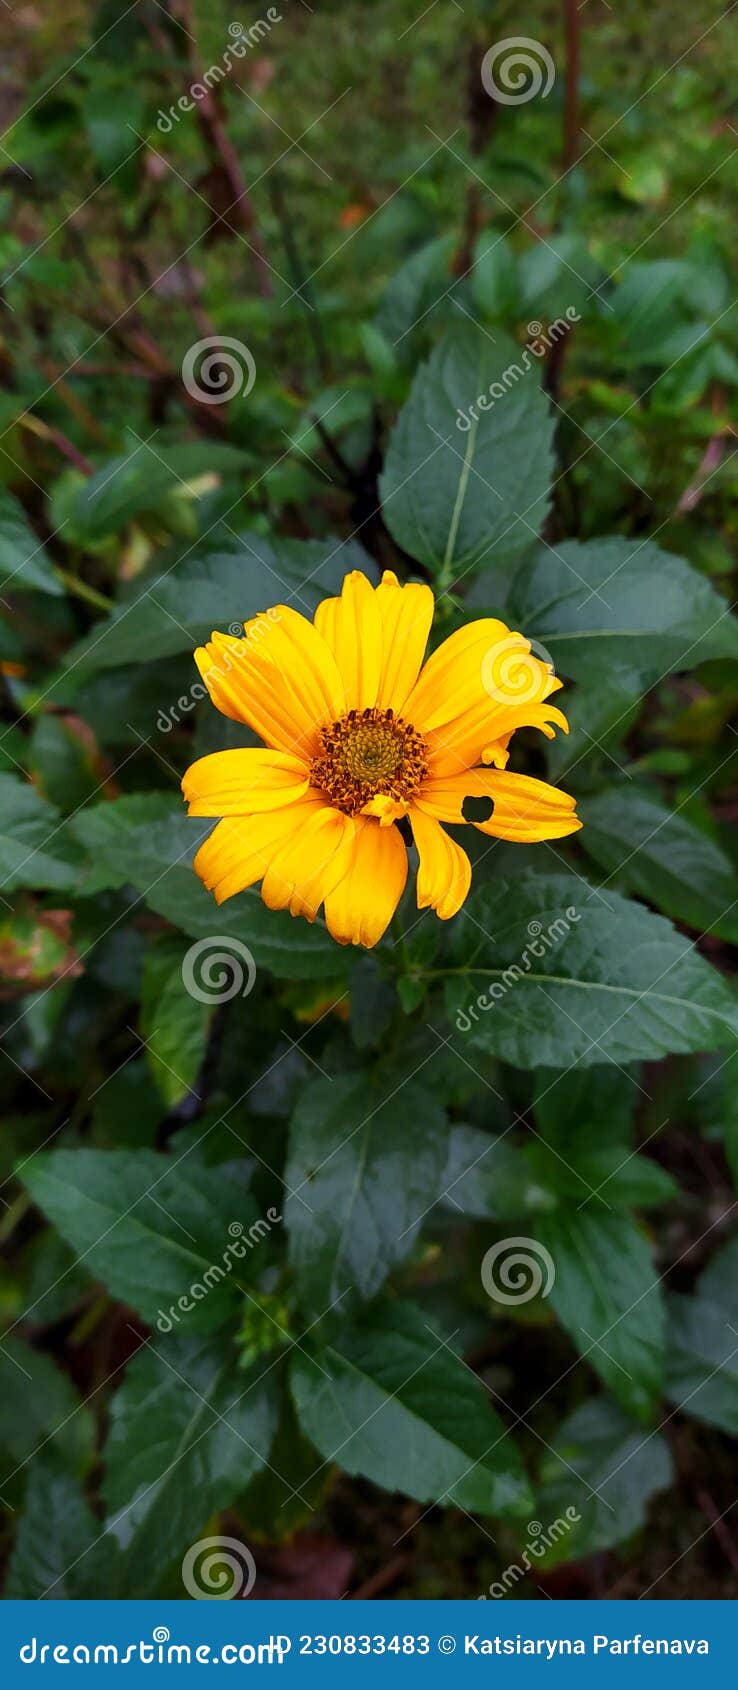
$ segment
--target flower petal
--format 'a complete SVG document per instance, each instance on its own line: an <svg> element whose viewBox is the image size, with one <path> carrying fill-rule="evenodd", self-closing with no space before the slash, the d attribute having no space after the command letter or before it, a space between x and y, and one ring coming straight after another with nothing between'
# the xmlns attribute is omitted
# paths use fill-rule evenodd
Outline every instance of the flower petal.
<svg viewBox="0 0 738 1690"><path fill-rule="evenodd" d="M344 688L334 655L311 622L288 606L280 605L246 625L243 640L214 631L210 644L197 650L194 657L214 704L228 716L251 726L270 746L311 756L316 753L320 726L338 718L344 709Z"/></svg>
<svg viewBox="0 0 738 1690"><path fill-rule="evenodd" d="M332 937L341 944L351 943L371 948L380 940L395 912L403 892L407 876L407 853L401 835L395 826L382 827L372 818L357 817L350 864L343 878L325 899L325 919Z"/></svg>
<svg viewBox="0 0 738 1690"><path fill-rule="evenodd" d="M193 866L208 890L212 891L218 904L262 879L274 857L284 843L303 828L315 812L325 808L324 800L310 792L303 800L274 811L252 816L227 817L219 822L195 856Z"/></svg>
<svg viewBox="0 0 738 1690"><path fill-rule="evenodd" d="M483 664L488 653L495 650L511 636L504 622L485 617L457 629L429 657L407 701L407 713L410 720L423 733L452 721L485 696L482 677Z"/></svg>
<svg viewBox="0 0 738 1690"><path fill-rule="evenodd" d="M434 614L434 597L430 587L420 583L400 584L394 571L386 570L374 597L380 611L382 627L382 665L376 701L380 707L394 710L396 715L402 715L405 702L418 677Z"/></svg>
<svg viewBox="0 0 738 1690"><path fill-rule="evenodd" d="M565 718L552 706L541 709L550 694L562 685L549 664L531 650L530 642L495 619L483 618L456 631L429 658L405 706L408 717L425 737L433 773L451 773L484 760L504 764L507 741L518 726L538 726L548 733L551 722L566 728Z"/></svg>
<svg viewBox="0 0 738 1690"><path fill-rule="evenodd" d="M382 623L374 587L362 572L354 570L344 578L341 596L323 600L315 612L315 627L331 650L341 674L344 691L342 710L361 709L376 704L382 661Z"/></svg>
<svg viewBox="0 0 738 1690"><path fill-rule="evenodd" d="M578 830L581 824L575 814L575 800L563 791L535 778L493 769L470 769L466 773L427 779L415 803L424 813L442 822L456 824L465 822L462 809L465 797L489 797L494 805L493 814L486 820L472 824L481 832L491 837L523 842L532 842L566 836Z"/></svg>
<svg viewBox="0 0 738 1690"><path fill-rule="evenodd" d="M261 893L264 902L273 910L288 908L293 916L302 915L313 922L320 906L349 868L356 823L353 819L337 809L325 805L294 828L278 847L263 879Z"/></svg>
<svg viewBox="0 0 738 1690"><path fill-rule="evenodd" d="M503 768L507 761L507 746L513 733L522 727L536 727L549 739L554 738L555 726L568 733L568 724L565 716L557 707L546 701L502 707L485 698L454 721L425 735L430 773L434 776L449 775L462 772L480 762L491 763Z"/></svg>
<svg viewBox="0 0 738 1690"><path fill-rule="evenodd" d="M222 817L232 815L243 816L275 809L300 799L308 791L309 769L305 760L285 752L259 748L223 750L201 758L190 766L181 783L189 815Z"/></svg>
<svg viewBox="0 0 738 1690"><path fill-rule="evenodd" d="M471 883L471 864L465 852L444 830L436 819L414 806L409 814L420 861L417 879L417 898L418 908L432 907L443 921L457 913L467 897Z"/></svg>

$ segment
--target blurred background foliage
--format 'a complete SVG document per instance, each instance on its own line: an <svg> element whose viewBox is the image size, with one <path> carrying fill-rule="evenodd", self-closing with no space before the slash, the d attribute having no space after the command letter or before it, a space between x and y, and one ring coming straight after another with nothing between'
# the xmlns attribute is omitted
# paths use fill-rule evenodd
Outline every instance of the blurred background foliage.
<svg viewBox="0 0 738 1690"><path fill-rule="evenodd" d="M282 571L300 580L306 554L290 544L345 536L348 547L317 580L325 591L364 550L380 564L397 558L380 513L378 474L388 433L418 365L444 330L466 318L524 340L573 306L581 320L546 368L560 456L546 538L654 537L734 600L736 510L738 34L719 0L684 7L592 0L580 8L581 73L567 100L562 7L422 0L280 0L281 15L196 109L167 116L189 84L267 9L235 19L222 1L64 4L21 4L4 19L0 177L0 656L5 708L0 747L0 967L4 1033L0 1311L8 1327L0 1440L9 1480L2 1543L13 1591L38 1591L23 1564L53 1520L61 1552L48 1566L48 1586L96 1528L63 1486L83 1474L98 1513L99 1449L109 1421L109 1380L138 1348L143 1322L86 1270L24 1182L25 1159L45 1144L140 1153L191 1130L195 1081L230 1108L271 1051L281 1064L245 1106L250 1134L260 1118L276 1162L298 1092L345 1030L348 962L301 959L299 941L276 991L230 1008L228 1039L191 1000L161 1017L182 951L159 917L175 921L185 882L128 921L125 888L154 882L177 780L193 748L193 717L175 705L194 682L189 634L177 625L177 590L116 649L114 628L97 651L106 615L213 535L223 557L246 530L268 603L268 541L280 535ZM577 778L584 801L592 790L592 857L606 871L613 821L600 792L625 757L694 828L708 856L668 883L658 858L627 885L690 929L726 910L737 861L738 668L722 655L658 686L641 715L612 711ZM462 1510L425 1512L360 1478L322 1476L310 1494L319 1530L260 1477L240 1499L233 1529L263 1531L262 1575L276 1594L479 1595L520 1550L509 1526L493 1546ZM724 1518L734 1504L738 1415L734 1364L722 1398L676 1424L617 1497L618 1523L590 1519L576 1557L515 1587L520 1595L732 1595L738 1556ZM731 1058L674 1057L647 1075L636 1128L664 1179L634 1188L629 1201L662 1207L651 1241L676 1293L691 1292L734 1212L738 1158ZM567 1369L567 1337L538 1307L489 1352L487 1309L448 1221L447 1248L420 1246L411 1273L488 1384L520 1408ZM581 1396L579 1369L519 1432L537 1476L536 1513L544 1523L566 1504L563 1469L582 1462L586 1488L634 1433L619 1404ZM559 71L549 97L512 108L493 105L480 90L480 63L489 43L521 30L548 45ZM216 335L245 341L256 363L255 386L223 407L201 402L182 386L181 363L193 340ZM367 963L352 1005L355 1049L374 1053L387 1005L384 984ZM197 619L209 628L243 614L237 576L228 602L204 573ZM127 1400L114 1411L110 1507L125 1499L115 1461L136 1450ZM280 1470L294 1460L296 1486L316 1464L288 1419L279 1424ZM444 1094L472 1131L490 1127L489 1110L455 1077ZM703 954L725 968L736 925L729 917L700 941ZM49 1440L58 1462L25 1497L25 1457ZM506 1110L529 1110L528 1081L500 1064ZM196 753L229 743L222 723L198 711ZM231 1167L232 1138L216 1131L207 1159ZM705 1381L682 1331L682 1380ZM110 799L129 802L123 830L104 813ZM527 1169L539 1193L555 1175L541 1162ZM261 1352L256 1320L242 1338L247 1357ZM617 1070L607 1072L608 1108L618 1116ZM489 607L489 584L481 578L466 599ZM628 1101L613 1142L634 1131ZM604 1119L603 1098L590 1094L583 1111ZM259 1202L280 1197L265 1177ZM422 932L411 961L426 962Z"/></svg>

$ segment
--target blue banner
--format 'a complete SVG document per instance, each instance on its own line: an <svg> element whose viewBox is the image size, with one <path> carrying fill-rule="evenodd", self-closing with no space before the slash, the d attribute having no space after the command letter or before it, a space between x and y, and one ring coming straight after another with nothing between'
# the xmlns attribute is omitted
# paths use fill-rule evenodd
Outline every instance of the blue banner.
<svg viewBox="0 0 738 1690"><path fill-rule="evenodd" d="M113 1682L122 1670L122 1684L162 1675L173 1681L211 1680L215 1667L225 1683L242 1681L245 1668L259 1675L276 1674L283 1688L344 1683L349 1674L368 1684L450 1689L461 1679L488 1684L502 1672L508 1685L623 1683L726 1685L735 1670L736 1608L734 1602L582 1601L323 1601L270 1602L100 1601L7 1602L0 1605L0 1684L11 1685L52 1683L60 1675L89 1682L91 1673L103 1673Z"/></svg>

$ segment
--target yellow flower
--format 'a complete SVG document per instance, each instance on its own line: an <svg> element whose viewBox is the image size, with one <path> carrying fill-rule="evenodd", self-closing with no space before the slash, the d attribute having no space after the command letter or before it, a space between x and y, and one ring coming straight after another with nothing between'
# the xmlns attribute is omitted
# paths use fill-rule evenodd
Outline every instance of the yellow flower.
<svg viewBox="0 0 738 1690"><path fill-rule="evenodd" d="M194 656L212 701L225 715L254 729L267 747L216 752L193 763L181 783L191 816L222 818L196 855L194 868L219 903L259 881L265 904L314 920L322 904L328 929L337 941L372 947L382 937L397 907L407 878L407 849L398 823L407 816L418 853L417 902L446 920L457 912L469 892L472 868L467 855L441 824L462 824L466 798L491 800L491 815L472 824L488 836L526 843L564 836L579 828L572 798L538 779L506 772L510 736L518 727L535 726L552 738L555 724L568 731L564 715L546 700L561 684L523 636L486 617L450 635L422 665L435 605L429 586L401 583L389 570L376 588L357 570L344 579L341 596L322 601L312 623L289 606L277 606L244 627L243 639L216 632Z"/></svg>

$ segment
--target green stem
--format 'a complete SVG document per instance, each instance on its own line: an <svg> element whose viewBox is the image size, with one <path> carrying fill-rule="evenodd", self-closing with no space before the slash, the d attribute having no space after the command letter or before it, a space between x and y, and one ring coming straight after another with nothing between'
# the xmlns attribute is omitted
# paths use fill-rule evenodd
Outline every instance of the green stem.
<svg viewBox="0 0 738 1690"><path fill-rule="evenodd" d="M57 567L55 572L58 578L69 590L88 602L96 608L106 612L112 611L115 607L115 601L106 595L99 592L72 572Z"/></svg>

